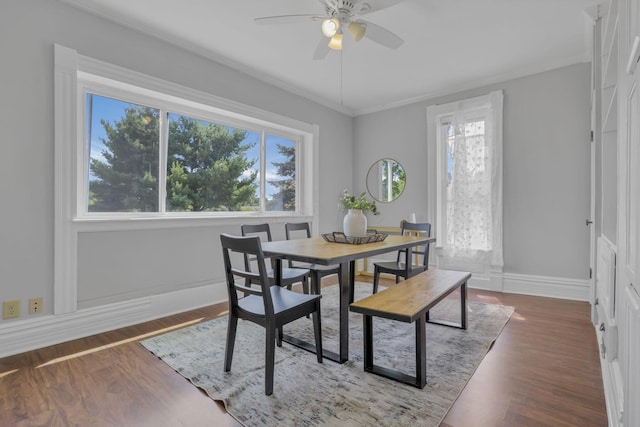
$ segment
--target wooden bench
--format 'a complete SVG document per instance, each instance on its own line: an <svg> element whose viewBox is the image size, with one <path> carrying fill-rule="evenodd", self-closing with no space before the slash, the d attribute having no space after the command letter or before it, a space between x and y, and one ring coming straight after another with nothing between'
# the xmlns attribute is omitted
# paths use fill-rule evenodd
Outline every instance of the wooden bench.
<svg viewBox="0 0 640 427"><path fill-rule="evenodd" d="M471 273L436 269L429 269L398 284L351 304L350 311L363 314L364 366L364 370L423 389L426 384L426 322L467 329L467 280L471 277ZM373 328L372 319L375 316L410 323L415 322L416 338L416 376L414 377L395 370L375 365L373 355ZM458 288L460 288L461 310L461 320L459 324L429 319L429 310Z"/></svg>

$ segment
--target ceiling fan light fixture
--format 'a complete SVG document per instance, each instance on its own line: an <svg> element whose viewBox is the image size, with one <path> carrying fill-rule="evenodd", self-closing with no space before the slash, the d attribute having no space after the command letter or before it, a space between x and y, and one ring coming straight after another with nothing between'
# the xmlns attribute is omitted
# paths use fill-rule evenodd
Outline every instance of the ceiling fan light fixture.
<svg viewBox="0 0 640 427"><path fill-rule="evenodd" d="M329 48L336 50L342 50L343 33L336 33L330 40L328 44Z"/></svg>
<svg viewBox="0 0 640 427"><path fill-rule="evenodd" d="M323 34L327 37L333 37L337 32L340 27L340 23L337 19L333 18L329 19L327 19L322 22L321 29Z"/></svg>
<svg viewBox="0 0 640 427"><path fill-rule="evenodd" d="M353 37L356 41L360 41L363 37L366 31L366 26L360 24L355 22L351 22L347 28L349 32Z"/></svg>

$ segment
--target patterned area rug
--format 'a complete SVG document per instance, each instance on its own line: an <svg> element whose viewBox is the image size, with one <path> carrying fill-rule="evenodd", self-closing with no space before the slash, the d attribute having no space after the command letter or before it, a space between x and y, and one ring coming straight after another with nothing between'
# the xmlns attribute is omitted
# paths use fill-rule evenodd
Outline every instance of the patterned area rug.
<svg viewBox="0 0 640 427"><path fill-rule="evenodd" d="M513 307L469 302L469 327L467 331L431 324L427 324L427 386L422 390L363 371L362 315L350 313L350 361L341 365L328 360L319 365L315 355L285 343L276 350L274 393L269 397L264 395L264 329L246 321L239 321L232 371L223 373L227 318L219 318L143 341L142 345L214 399L223 401L229 413L242 424L248 426L391 426L406 425L437 426L445 415L511 316ZM376 364L401 370L415 376L415 325L374 318L374 355ZM325 348L337 351L338 286L323 288L322 309L323 339ZM449 297L430 312L431 319L459 321L460 306L458 297ZM285 326L285 333L312 341L312 321L305 318ZM371 284L356 283L356 300L371 294Z"/></svg>

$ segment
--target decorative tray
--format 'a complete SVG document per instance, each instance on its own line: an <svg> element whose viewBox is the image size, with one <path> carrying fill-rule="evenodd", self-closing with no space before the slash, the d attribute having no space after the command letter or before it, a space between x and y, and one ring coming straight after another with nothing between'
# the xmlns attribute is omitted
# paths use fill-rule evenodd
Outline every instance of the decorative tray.
<svg viewBox="0 0 640 427"><path fill-rule="evenodd" d="M336 243L355 244L362 244L378 242L382 241L386 239L387 235L383 233L369 234L366 236L359 237L355 236L348 236L341 232L334 232L330 233L322 234L322 237L328 242Z"/></svg>

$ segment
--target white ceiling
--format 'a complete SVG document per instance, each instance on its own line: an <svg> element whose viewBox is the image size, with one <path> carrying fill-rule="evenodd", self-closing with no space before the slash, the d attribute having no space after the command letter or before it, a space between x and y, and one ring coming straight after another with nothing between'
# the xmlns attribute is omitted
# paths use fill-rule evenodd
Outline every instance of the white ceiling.
<svg viewBox="0 0 640 427"><path fill-rule="evenodd" d="M361 114L478 86L590 60L591 53L590 22L585 11L599 0L360 0L381 8L362 17L384 27L404 39L404 44L394 51L365 38L357 43L346 33L343 51L331 51L324 60L315 61L311 58L321 37L320 23L311 20L301 23L265 26L255 25L254 17L293 14L324 14L321 0L62 0L73 5L187 48L271 83L352 115Z"/></svg>

